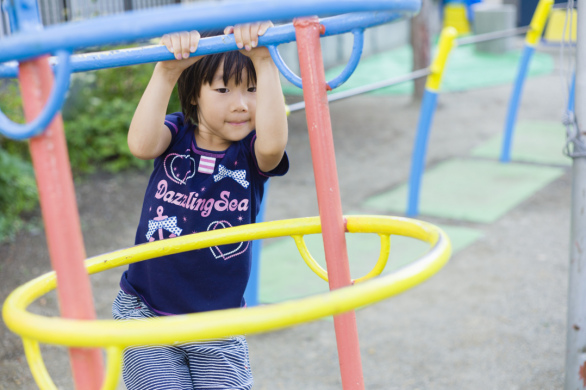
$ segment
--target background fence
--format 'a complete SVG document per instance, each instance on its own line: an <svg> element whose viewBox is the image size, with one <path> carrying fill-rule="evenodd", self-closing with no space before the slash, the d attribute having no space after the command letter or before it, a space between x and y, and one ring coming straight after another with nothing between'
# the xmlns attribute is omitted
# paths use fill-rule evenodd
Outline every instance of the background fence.
<svg viewBox="0 0 586 390"><path fill-rule="evenodd" d="M40 11L42 23L46 26L71 21L87 19L98 16L119 13L126 11L157 7L184 2L195 2L204 0L37 0ZM8 17L4 11L1 11L0 24L0 38L6 35L10 34L10 30Z"/></svg>

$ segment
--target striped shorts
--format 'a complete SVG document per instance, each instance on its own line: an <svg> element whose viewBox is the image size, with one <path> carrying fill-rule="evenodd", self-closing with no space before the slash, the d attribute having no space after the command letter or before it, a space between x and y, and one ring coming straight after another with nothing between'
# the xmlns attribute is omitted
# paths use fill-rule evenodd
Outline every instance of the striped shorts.
<svg viewBox="0 0 586 390"><path fill-rule="evenodd" d="M251 390L253 382L249 361L248 347L244 336L225 338L167 346L131 347L125 349L123 359L123 379L128 390L187 390L195 389L218 390ZM137 297L120 291L113 304L112 311L115 320L142 320L158 316Z"/></svg>

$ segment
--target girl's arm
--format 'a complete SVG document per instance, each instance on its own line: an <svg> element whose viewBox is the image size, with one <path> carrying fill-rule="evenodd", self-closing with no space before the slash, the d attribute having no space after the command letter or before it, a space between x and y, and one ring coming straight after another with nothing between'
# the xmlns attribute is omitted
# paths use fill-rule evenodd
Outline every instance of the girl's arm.
<svg viewBox="0 0 586 390"><path fill-rule="evenodd" d="M134 156L141 159L152 159L161 155L167 148L171 141L171 134L164 123L169 100L174 87L183 70L197 61L200 57L188 58L190 54L196 51L200 35L196 31L171 34L163 36L161 42L167 46L168 50L174 53L177 60L161 62L157 63L148 85L144 92L132 118L127 139L129 149Z"/></svg>
<svg viewBox="0 0 586 390"><path fill-rule="evenodd" d="M234 32L235 39L239 48L245 48L240 52L250 57L254 65L257 77L256 94L256 128L257 138L255 144L255 153L259 168L264 172L268 172L277 167L283 157L288 138L288 126L284 100L280 81L279 72L270 55L267 48L263 47L256 48L258 41L258 36L263 35L272 25L271 21L225 28L225 33Z"/></svg>

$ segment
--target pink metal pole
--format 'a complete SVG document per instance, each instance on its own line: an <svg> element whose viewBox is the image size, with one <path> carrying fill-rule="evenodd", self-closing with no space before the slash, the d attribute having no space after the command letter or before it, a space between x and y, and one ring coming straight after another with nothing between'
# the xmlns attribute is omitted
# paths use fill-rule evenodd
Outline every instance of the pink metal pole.
<svg viewBox="0 0 586 390"><path fill-rule="evenodd" d="M334 150L334 145L326 89L326 84L320 42L321 27L317 17L294 20L296 35L306 111L319 208L329 281L330 290L337 289L351 284L345 236L345 223L343 217ZM351 311L334 317L334 321L343 389L347 390L364 389L362 369L355 314Z"/></svg>
<svg viewBox="0 0 586 390"><path fill-rule="evenodd" d="M62 116L58 114L43 134L31 139L29 146L35 172L51 262L57 276L57 289L62 317L88 320L96 319L89 278L83 263L86 257L81 230L63 125ZM46 56L22 63L19 70L19 78L25 116L28 122L34 120L43 109L53 85L54 77ZM76 389L92 390L101 388L103 373L103 361L100 349L92 349L70 348L70 357Z"/></svg>

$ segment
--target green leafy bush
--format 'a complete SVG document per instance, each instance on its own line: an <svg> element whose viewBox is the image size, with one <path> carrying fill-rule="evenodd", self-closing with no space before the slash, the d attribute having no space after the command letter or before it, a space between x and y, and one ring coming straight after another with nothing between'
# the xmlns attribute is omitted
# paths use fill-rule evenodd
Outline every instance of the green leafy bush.
<svg viewBox="0 0 586 390"><path fill-rule="evenodd" d="M14 79L0 79L0 107L3 113L11 120L17 123L24 123L24 115L22 107L22 101L19 90L18 82ZM14 141L0 136L0 148L4 149L8 153L16 155L25 160L28 158L28 142Z"/></svg>
<svg viewBox="0 0 586 390"><path fill-rule="evenodd" d="M19 141L13 141L0 136L0 242L13 237L15 233L23 227L25 223L21 216L25 213L33 210L37 204L37 194L33 171L28 154L28 143ZM13 122L24 123L24 118L17 80L0 80L0 108Z"/></svg>
<svg viewBox="0 0 586 390"><path fill-rule="evenodd" d="M98 171L117 172L128 169L141 169L151 165L150 162L135 158L128 149L126 140L128 128L136 107L151 76L154 64L141 65L74 74L66 103L63 108L63 117L70 159L74 177ZM28 142L11 140L0 136L0 242L4 241L24 226L22 214L39 207L33 171L28 150ZM0 80L0 109L16 122L24 122L20 95L16 80ZM180 106L176 93L174 93L167 112L180 111Z"/></svg>
<svg viewBox="0 0 586 390"><path fill-rule="evenodd" d="M136 107L153 71L153 64L102 70L90 73L78 74L72 83L71 93L63 112L67 137L71 160L76 174L93 172L97 169L115 172L130 168L143 168L150 165L149 162L135 158L128 149L126 141L127 132ZM180 109L176 93L169 106L169 111L176 111Z"/></svg>
<svg viewBox="0 0 586 390"><path fill-rule="evenodd" d="M13 154L10 154L0 147L0 240L10 238L19 230L24 226L24 219L21 217L23 213L29 212L36 208L38 201L37 190L32 167L30 163Z"/></svg>

